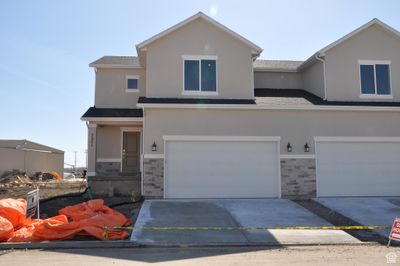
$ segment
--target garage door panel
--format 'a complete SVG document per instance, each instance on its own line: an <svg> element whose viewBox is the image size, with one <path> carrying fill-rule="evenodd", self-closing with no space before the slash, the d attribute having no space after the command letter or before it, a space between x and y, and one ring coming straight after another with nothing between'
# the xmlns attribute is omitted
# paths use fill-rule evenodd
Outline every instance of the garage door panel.
<svg viewBox="0 0 400 266"><path fill-rule="evenodd" d="M279 197L278 160L277 142L239 141L166 141L165 168L166 177L165 182L165 194L166 198L243 198L266 197Z"/></svg>
<svg viewBox="0 0 400 266"><path fill-rule="evenodd" d="M317 196L393 196L400 195L400 157L400 143L394 142L323 142L317 144Z"/></svg>

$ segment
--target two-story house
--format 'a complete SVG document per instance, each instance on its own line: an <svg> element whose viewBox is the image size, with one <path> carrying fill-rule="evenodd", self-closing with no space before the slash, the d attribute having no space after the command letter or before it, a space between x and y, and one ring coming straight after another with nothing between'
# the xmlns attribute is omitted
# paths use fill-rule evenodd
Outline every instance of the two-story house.
<svg viewBox="0 0 400 266"><path fill-rule="evenodd" d="M96 193L128 194L135 190L147 197L170 198L252 198L269 197L308 198L318 196L400 196L400 172L400 33L376 18L314 54L305 61L287 61L257 60L262 51L260 47L202 13L199 13L137 45L137 57L105 56L90 64L96 71L95 104L81 117L88 125L88 169L89 181Z"/></svg>

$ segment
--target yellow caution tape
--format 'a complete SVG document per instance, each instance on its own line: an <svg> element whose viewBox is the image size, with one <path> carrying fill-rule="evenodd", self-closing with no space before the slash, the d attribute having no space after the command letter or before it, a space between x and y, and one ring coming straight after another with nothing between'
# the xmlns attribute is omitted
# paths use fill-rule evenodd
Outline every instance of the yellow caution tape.
<svg viewBox="0 0 400 266"><path fill-rule="evenodd" d="M239 230L243 231L264 230L283 230L281 229L288 230L366 230L383 229L387 229L391 227L387 226L357 226L351 225L353 226L286 226L264 227L114 227L114 229L121 230L181 230L187 231L192 230L213 230L217 231L222 230Z"/></svg>

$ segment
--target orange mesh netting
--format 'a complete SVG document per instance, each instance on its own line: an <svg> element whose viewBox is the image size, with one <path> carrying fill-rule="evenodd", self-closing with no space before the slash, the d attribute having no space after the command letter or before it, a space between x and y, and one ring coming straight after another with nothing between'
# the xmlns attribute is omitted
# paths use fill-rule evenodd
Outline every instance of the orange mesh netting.
<svg viewBox="0 0 400 266"><path fill-rule="evenodd" d="M63 240L73 238L76 234L85 235L90 235L102 240L119 240L128 238L128 232L125 230L114 230L113 227L130 225L133 222L120 213L104 205L104 201L100 199L92 200L72 206L68 206L58 211L60 215L46 219L25 219L26 205L26 201L22 199L2 199L0 202L0 241L17 242L30 242L54 240Z"/></svg>

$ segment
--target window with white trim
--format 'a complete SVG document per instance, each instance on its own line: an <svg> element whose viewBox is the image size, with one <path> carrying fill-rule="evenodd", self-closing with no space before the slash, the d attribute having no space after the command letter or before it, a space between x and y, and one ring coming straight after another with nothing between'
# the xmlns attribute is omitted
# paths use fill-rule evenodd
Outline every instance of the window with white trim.
<svg viewBox="0 0 400 266"><path fill-rule="evenodd" d="M126 92L138 92L139 90L139 76L137 75L127 75L126 78Z"/></svg>
<svg viewBox="0 0 400 266"><path fill-rule="evenodd" d="M196 57L185 56L183 59L183 80L184 92L188 93L211 94L215 94L217 91L217 80L216 57Z"/></svg>
<svg viewBox="0 0 400 266"><path fill-rule="evenodd" d="M374 97L385 96L391 96L390 68L390 61L359 61L360 81L361 92L361 96L370 96Z"/></svg>

